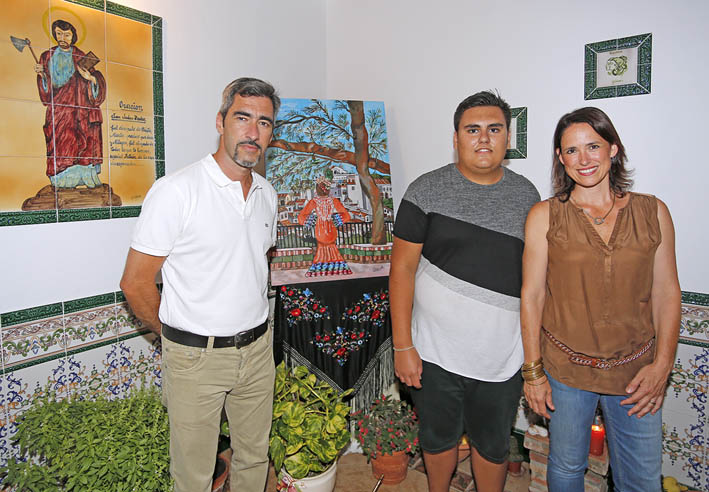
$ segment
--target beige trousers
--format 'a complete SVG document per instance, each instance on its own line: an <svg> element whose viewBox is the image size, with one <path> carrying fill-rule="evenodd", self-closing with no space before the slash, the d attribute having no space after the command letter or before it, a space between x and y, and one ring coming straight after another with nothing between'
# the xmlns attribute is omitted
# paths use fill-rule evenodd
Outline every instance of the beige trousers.
<svg viewBox="0 0 709 492"><path fill-rule="evenodd" d="M230 478L232 492L263 492L267 480L269 435L271 423L275 371L272 348L272 336L269 330L257 340L243 348L212 348L213 338L206 349L181 345L162 337L163 359L162 371L164 396L167 403L170 426L170 442L171 474L175 482L175 492L210 492L215 462L221 414L224 408L228 417L233 452Z"/></svg>

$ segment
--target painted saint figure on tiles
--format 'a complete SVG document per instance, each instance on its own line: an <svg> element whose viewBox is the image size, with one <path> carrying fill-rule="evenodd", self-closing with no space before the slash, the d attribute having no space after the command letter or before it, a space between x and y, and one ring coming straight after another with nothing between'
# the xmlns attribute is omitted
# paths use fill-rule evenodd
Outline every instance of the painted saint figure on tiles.
<svg viewBox="0 0 709 492"><path fill-rule="evenodd" d="M305 206L298 216L298 224L305 225L314 222L315 238L317 242L316 252L312 263L306 275L307 277L330 275L350 275L352 271L340 253L336 244L337 236L337 226L350 221L350 214L338 198L330 197L331 180L324 176L320 176L316 181L316 195Z"/></svg>
<svg viewBox="0 0 709 492"><path fill-rule="evenodd" d="M47 174L53 186L60 188L73 188L82 185L92 188L102 185L98 176L103 161L102 116L100 108L106 97L106 82L104 76L93 67L98 60L76 47L77 31L71 23L63 20L55 20L52 25L52 33L57 45L42 53L35 69L40 99L47 108L44 126L44 132L47 149Z"/></svg>

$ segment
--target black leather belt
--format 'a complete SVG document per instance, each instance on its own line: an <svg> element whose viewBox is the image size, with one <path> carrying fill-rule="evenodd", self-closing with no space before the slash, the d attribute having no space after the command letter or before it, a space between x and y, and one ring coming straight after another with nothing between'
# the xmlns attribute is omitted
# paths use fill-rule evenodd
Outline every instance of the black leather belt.
<svg viewBox="0 0 709 492"><path fill-rule="evenodd" d="M233 336L214 336L213 348L222 348L231 347L242 348L252 343L265 333L267 329L267 319L261 325ZM188 332L171 327L162 323L162 334L169 340L179 344L188 346L206 348L208 344L209 337Z"/></svg>

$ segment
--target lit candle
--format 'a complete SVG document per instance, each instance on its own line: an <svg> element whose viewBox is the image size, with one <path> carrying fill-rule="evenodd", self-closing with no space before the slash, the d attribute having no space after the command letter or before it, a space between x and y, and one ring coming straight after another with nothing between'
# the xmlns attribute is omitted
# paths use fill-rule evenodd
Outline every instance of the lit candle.
<svg viewBox="0 0 709 492"><path fill-rule="evenodd" d="M602 455L604 450L605 430L602 422L600 416L596 416L593 424L591 428L590 454L598 456Z"/></svg>

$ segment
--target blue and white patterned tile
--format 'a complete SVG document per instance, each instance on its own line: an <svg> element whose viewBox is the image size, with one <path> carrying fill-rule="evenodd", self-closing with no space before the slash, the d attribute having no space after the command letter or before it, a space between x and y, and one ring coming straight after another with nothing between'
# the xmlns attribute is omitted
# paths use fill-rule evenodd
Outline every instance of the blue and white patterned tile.
<svg viewBox="0 0 709 492"><path fill-rule="evenodd" d="M5 466L10 455L9 430L9 417L6 396L6 382L4 377L2 377L2 371L0 371L0 466Z"/></svg>
<svg viewBox="0 0 709 492"><path fill-rule="evenodd" d="M23 412L32 406L37 399L51 392L59 398L65 398L69 395L68 388L69 370L67 358L63 355L56 358L37 364L5 372L2 379L2 385L4 389L8 410L7 436L10 441L17 432L17 424ZM9 456L16 456L18 451L11 443L8 447L10 451Z"/></svg>
<svg viewBox="0 0 709 492"><path fill-rule="evenodd" d="M94 399L101 396L111 399L120 397L121 393L120 384L120 372L119 347L117 343L101 343L84 350L69 352L67 359L69 372L67 379L68 389L72 395L84 399Z"/></svg>
<svg viewBox="0 0 709 492"><path fill-rule="evenodd" d="M695 414L702 419L707 412L707 387L709 383L709 348L685 343L678 344L674 367L671 374L664 404L663 410L675 411Z"/></svg>
<svg viewBox="0 0 709 492"><path fill-rule="evenodd" d="M143 384L161 387L161 348L160 339L154 333L150 332L118 341L118 346L120 366L121 390L124 394L142 386Z"/></svg>
<svg viewBox="0 0 709 492"><path fill-rule="evenodd" d="M677 478L682 483L696 487L702 487L706 476L705 453L705 445L706 419L697 419L697 416L687 412L681 412L663 409L663 459L662 472L665 476L669 475Z"/></svg>

